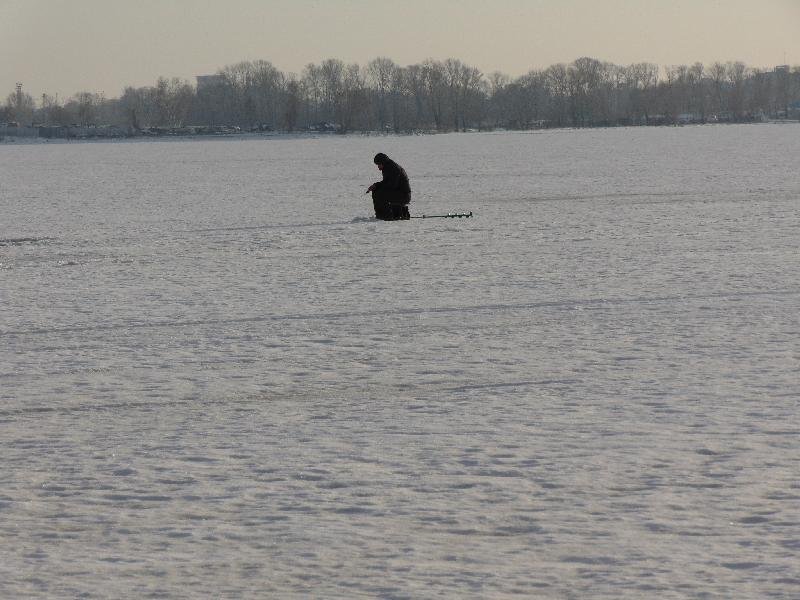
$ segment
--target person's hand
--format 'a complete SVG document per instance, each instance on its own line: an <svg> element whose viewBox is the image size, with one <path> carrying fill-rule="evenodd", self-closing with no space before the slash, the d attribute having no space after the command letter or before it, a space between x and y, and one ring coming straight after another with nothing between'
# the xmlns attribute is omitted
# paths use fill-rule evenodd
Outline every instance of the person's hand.
<svg viewBox="0 0 800 600"><path fill-rule="evenodd" d="M366 194L372 192L375 186L375 184L373 184L369 186L365 193Z"/></svg>

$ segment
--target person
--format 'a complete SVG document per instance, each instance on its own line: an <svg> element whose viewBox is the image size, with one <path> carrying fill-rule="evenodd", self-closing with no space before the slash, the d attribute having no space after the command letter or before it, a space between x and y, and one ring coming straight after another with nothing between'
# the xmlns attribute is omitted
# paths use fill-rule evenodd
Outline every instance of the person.
<svg viewBox="0 0 800 600"><path fill-rule="evenodd" d="M382 173L383 179L369 186L366 193L372 193L373 202L376 218L383 220L403 220L410 219L408 205L411 199L411 191L408 176L402 167L383 153L377 153L373 160L377 167Z"/></svg>

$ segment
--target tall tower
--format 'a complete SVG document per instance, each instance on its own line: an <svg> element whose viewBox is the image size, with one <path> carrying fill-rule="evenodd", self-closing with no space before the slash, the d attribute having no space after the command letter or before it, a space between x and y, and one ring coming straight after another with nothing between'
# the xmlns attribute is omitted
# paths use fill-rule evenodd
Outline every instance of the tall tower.
<svg viewBox="0 0 800 600"><path fill-rule="evenodd" d="M14 105L11 114L14 121L20 124L24 121L23 106L23 85L21 82L17 82L15 87L16 91L13 100Z"/></svg>

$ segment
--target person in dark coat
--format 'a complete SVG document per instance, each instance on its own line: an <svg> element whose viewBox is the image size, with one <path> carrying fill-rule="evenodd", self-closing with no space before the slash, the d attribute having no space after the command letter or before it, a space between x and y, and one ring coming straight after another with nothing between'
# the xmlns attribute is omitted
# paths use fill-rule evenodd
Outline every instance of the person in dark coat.
<svg viewBox="0 0 800 600"><path fill-rule="evenodd" d="M401 220L410 219L408 207L411 197L411 191L408 176L403 168L383 153L378 153L374 158L374 162L382 173L383 177L381 181L373 183L368 189L366 193L372 192L373 203L376 217L382 220Z"/></svg>

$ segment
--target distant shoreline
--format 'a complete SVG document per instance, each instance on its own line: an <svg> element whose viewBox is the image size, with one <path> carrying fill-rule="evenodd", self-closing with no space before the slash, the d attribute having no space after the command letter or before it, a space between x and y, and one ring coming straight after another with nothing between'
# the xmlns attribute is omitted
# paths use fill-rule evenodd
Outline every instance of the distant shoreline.
<svg viewBox="0 0 800 600"><path fill-rule="evenodd" d="M442 132L436 131L424 131L404 133L360 132L339 133L331 132L275 132L263 133L249 132L214 135L181 134L157 136L128 136L112 137L62 138L26 137L5 136L0 139L0 146L53 145L60 145L108 143L140 143L194 141L227 141L270 140L286 140L359 137L402 137L455 134L496 134L500 133L529 134L603 130L687 128L706 127L777 125L800 125L800 120L771 120L767 121L744 123L697 123L658 125L603 126L578 128L572 127L530 129L526 130L504 129L457 131Z"/></svg>

